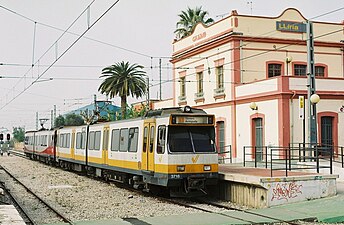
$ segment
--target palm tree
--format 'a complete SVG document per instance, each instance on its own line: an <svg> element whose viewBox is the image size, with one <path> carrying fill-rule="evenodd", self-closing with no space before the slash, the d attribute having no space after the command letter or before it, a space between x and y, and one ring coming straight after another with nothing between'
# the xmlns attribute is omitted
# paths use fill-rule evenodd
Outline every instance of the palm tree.
<svg viewBox="0 0 344 225"><path fill-rule="evenodd" d="M127 96L131 95L131 96L136 98L141 97L146 93L147 88L146 77L146 73L142 70L143 66L136 64L131 65L127 62L122 61L113 65L103 68L101 78L105 77L104 81L100 85L98 89L103 95L104 93L111 98L115 96L120 96L121 100L121 116L123 120L126 115L127 100Z"/></svg>
<svg viewBox="0 0 344 225"><path fill-rule="evenodd" d="M191 34L195 26L200 22L206 25L210 25L215 21L211 18L206 18L207 14L208 16L208 12L202 10L202 7L197 7L194 9L192 9L188 7L186 11L183 11L178 15L180 20L177 22L176 26L177 28L174 33L176 34L177 39L180 39L187 36Z"/></svg>

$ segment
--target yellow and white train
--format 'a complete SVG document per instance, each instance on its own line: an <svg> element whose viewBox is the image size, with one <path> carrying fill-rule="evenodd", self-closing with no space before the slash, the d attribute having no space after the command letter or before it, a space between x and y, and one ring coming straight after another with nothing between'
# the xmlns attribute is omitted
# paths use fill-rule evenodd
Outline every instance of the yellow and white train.
<svg viewBox="0 0 344 225"><path fill-rule="evenodd" d="M54 130L34 131L26 133L24 150L27 156L46 162L57 164L61 167L77 171L84 171L95 176L118 181L129 184L137 188L149 189L153 186L167 187L172 195L189 195L199 192L205 193L208 186L216 185L218 176L218 157L215 146L214 115L208 115L203 110L186 107L181 108L169 108L150 111L142 118L124 120L88 125L58 128Z"/></svg>

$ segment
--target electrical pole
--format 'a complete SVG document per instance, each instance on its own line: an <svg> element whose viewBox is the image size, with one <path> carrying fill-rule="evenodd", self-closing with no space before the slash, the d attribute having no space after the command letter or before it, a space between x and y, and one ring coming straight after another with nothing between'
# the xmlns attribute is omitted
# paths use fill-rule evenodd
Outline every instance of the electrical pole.
<svg viewBox="0 0 344 225"><path fill-rule="evenodd" d="M150 96L149 91L150 93L149 86L149 77L147 77L147 92L146 96L147 100L146 98L147 102L146 104L148 105L146 107L148 111L150 108Z"/></svg>
<svg viewBox="0 0 344 225"><path fill-rule="evenodd" d="M316 93L315 82L315 76L314 71L315 73L314 56L314 43L313 30L313 26L312 22L308 21L306 22L307 30L307 71L308 81L307 85L308 89L307 95L309 107L308 106L309 118L309 127L308 131L309 137L308 135L309 142L312 146L317 144L317 131L316 110L316 102L315 104L311 102L311 96Z"/></svg>
<svg viewBox="0 0 344 225"><path fill-rule="evenodd" d="M38 130L38 112L36 112L36 130Z"/></svg>
<svg viewBox="0 0 344 225"><path fill-rule="evenodd" d="M51 129L54 128L54 121L53 114L53 110L51 110Z"/></svg>
<svg viewBox="0 0 344 225"><path fill-rule="evenodd" d="M97 97L95 93L94 95L94 111L95 121L98 121L98 112L97 101Z"/></svg>
<svg viewBox="0 0 344 225"><path fill-rule="evenodd" d="M56 105L54 105L54 117L53 124L55 128L56 113Z"/></svg>
<svg viewBox="0 0 344 225"><path fill-rule="evenodd" d="M159 99L162 100L162 71L161 58L159 58L159 89L160 87Z"/></svg>

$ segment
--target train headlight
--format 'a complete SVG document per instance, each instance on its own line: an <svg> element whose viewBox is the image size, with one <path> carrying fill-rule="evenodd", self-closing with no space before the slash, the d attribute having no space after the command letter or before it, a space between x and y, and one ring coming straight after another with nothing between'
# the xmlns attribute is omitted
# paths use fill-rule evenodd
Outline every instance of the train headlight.
<svg viewBox="0 0 344 225"><path fill-rule="evenodd" d="M204 165L204 171L210 171L211 170L211 166L209 165Z"/></svg>
<svg viewBox="0 0 344 225"><path fill-rule="evenodd" d="M177 166L177 172L184 172L185 170L185 165L181 165Z"/></svg>

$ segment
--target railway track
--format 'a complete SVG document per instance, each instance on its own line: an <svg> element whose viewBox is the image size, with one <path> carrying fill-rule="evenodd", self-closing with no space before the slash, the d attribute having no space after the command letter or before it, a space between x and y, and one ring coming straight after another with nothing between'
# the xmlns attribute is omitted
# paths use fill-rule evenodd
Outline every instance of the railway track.
<svg viewBox="0 0 344 225"><path fill-rule="evenodd" d="M263 222L261 223L272 223L297 225L301 224L293 221L287 221L277 218L260 214L247 210L229 206L228 205L224 205L215 201L211 201L206 199L196 198L198 199L173 199L163 196L145 192L141 191L120 183L116 183L116 186L126 189L132 192L140 194L147 197L154 197L159 199L162 201L177 205L182 206L186 208L190 208L209 213L222 215L222 216L241 221L245 223L249 223L252 224L257 223L257 218ZM20 157L27 158L25 155L20 152L13 151L10 153ZM102 180L96 179L105 183L109 183L109 181ZM250 218L255 218L255 220L250 220Z"/></svg>
<svg viewBox="0 0 344 225"><path fill-rule="evenodd" d="M67 224L75 224L67 218L60 212L49 203L43 199L14 176L5 168L0 166L0 171L3 171L1 176L7 176L6 183L11 183L9 185L2 183L0 185L8 195L10 202L16 206L20 211L21 215L24 215L23 218L26 224L40 224L56 222L63 222Z"/></svg>

